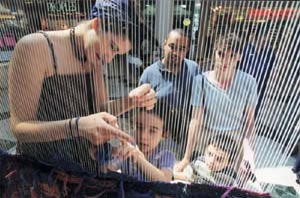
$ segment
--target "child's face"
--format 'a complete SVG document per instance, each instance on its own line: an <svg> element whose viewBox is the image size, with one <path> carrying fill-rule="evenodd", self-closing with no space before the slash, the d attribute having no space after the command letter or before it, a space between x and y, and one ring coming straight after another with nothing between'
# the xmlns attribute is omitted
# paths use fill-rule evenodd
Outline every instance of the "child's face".
<svg viewBox="0 0 300 198"><path fill-rule="evenodd" d="M141 112L136 118L136 141L141 151L145 154L149 153L151 151L157 147L162 138L163 130L163 121L158 117L152 114L147 113L145 112Z"/></svg>
<svg viewBox="0 0 300 198"><path fill-rule="evenodd" d="M229 157L228 153L227 153L213 145L214 144L210 144L206 149L205 151L205 155L204 157L205 163L211 171L220 171L225 168L229 165Z"/></svg>

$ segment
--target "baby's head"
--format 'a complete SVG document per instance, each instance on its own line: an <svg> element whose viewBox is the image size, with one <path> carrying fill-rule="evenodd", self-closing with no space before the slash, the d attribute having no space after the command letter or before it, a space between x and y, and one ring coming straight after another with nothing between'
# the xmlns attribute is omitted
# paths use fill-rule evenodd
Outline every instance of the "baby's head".
<svg viewBox="0 0 300 198"><path fill-rule="evenodd" d="M219 134L221 135L217 135L210 138L206 148L205 151L204 157L205 163L212 172L219 171L220 171L230 166L235 158L236 158L238 152L237 145L236 141L227 135Z"/></svg>
<svg viewBox="0 0 300 198"><path fill-rule="evenodd" d="M153 109L151 110L139 109L136 115L136 116L135 120L136 124L135 136L137 144L142 152L146 154L154 150L159 144L162 139L163 138L167 137L169 133L169 124L168 119L169 121L171 115L167 106L157 103Z"/></svg>

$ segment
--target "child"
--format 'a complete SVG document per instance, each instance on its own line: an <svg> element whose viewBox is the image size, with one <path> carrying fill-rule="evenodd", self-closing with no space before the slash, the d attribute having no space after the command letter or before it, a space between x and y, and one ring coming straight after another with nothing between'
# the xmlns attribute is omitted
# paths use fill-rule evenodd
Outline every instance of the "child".
<svg viewBox="0 0 300 198"><path fill-rule="evenodd" d="M205 146L205 151L204 156L198 157L197 159L190 163L190 165L185 168L183 174L175 173L175 178L180 179L186 180L198 183L207 183L223 185L232 185L235 183L240 183L238 179L250 180L254 181L256 180L254 174L248 171L246 175L243 176L243 178L237 178L237 174L234 169L234 162L238 156L238 149L236 141L229 136L222 134L218 134L210 138L206 147ZM250 170L248 163L244 162L248 170Z"/></svg>
<svg viewBox="0 0 300 198"><path fill-rule="evenodd" d="M169 131L168 127L169 125L167 121L171 115L166 108L166 106L162 106L157 104L154 109L150 111L142 110L138 111L135 120L136 128L135 132L136 146L126 142L121 142L121 146L115 151L113 155L115 159L108 168L111 170L116 172L119 168L123 174L124 173L134 177L141 181L163 181L168 182L172 180L172 172L175 161L175 154L162 146L162 139L167 136Z"/></svg>

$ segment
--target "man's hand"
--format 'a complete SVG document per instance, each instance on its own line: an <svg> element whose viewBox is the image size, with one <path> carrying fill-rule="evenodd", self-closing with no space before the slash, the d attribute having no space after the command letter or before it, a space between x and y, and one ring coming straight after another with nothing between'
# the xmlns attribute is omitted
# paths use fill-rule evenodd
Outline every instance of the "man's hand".
<svg viewBox="0 0 300 198"><path fill-rule="evenodd" d="M144 107L148 110L153 109L156 102L156 95L154 90L152 89L150 84L144 84L136 88L129 93L129 98L133 100L135 106L138 107Z"/></svg>

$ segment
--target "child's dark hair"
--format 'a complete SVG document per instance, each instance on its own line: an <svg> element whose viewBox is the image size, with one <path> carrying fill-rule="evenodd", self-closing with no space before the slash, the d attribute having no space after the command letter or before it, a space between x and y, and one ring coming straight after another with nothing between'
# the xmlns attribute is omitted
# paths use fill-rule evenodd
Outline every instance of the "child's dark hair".
<svg viewBox="0 0 300 198"><path fill-rule="evenodd" d="M169 107L169 105L163 102L158 101L152 110L146 110L145 108L141 108L139 109L137 114L141 112L143 112L156 116L162 120L163 122L163 137L167 137L173 132L174 128L174 122L176 122L178 116L177 116L175 111L171 110L173 109Z"/></svg>
<svg viewBox="0 0 300 198"><path fill-rule="evenodd" d="M234 139L228 135L224 134L216 134L218 135L211 136L208 141L207 147L210 145L212 145L225 152L229 155L229 162L233 162L236 158L237 159L239 151L238 145L235 139Z"/></svg>

